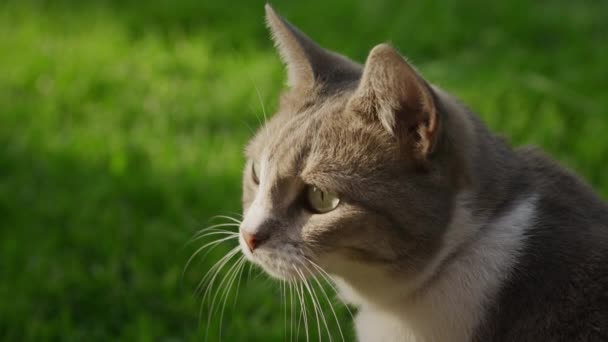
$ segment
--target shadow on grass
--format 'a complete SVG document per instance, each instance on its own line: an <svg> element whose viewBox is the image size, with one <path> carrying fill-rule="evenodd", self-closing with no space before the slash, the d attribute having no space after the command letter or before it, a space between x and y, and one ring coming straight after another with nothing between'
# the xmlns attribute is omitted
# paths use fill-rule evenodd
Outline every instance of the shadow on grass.
<svg viewBox="0 0 608 342"><path fill-rule="evenodd" d="M239 181L232 175L207 175L205 181L178 174L159 174L152 170L143 154L134 149L128 152L130 162L122 174L114 174L106 163L89 164L70 155L21 145L17 136L0 136L0 214L3 228L0 233L0 268L4 280L0 285L0 332L7 340L92 339L108 340L118 337L129 340L148 336L154 339L173 337L179 339L196 336L198 325L198 300L193 296L195 285L213 260L193 265L182 284L181 273L186 260L196 246L186 244L189 238L214 214L238 209Z"/></svg>

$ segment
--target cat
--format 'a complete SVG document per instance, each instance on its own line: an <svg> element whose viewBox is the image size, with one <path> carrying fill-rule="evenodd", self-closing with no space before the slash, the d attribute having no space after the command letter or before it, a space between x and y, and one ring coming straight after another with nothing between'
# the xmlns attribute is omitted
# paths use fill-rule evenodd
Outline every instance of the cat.
<svg viewBox="0 0 608 342"><path fill-rule="evenodd" d="M487 129L477 116L444 90L427 82L390 44L379 44L371 50L364 66L321 47L266 5L266 20L279 53L286 66L288 88L281 96L278 112L255 134L246 149L247 164L244 170L242 203L244 216L239 228L239 243L245 257L275 278L293 281L323 269L335 283L341 299L358 309L354 324L358 341L608 341L608 206L582 180L533 147L514 148Z"/></svg>

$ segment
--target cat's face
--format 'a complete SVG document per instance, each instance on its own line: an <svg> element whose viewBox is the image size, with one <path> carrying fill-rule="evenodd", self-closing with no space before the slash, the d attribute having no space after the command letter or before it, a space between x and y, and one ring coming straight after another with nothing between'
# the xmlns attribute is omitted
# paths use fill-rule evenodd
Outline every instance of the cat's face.
<svg viewBox="0 0 608 342"><path fill-rule="evenodd" d="M269 9L267 20L288 68L290 88L282 97L278 112L259 130L246 149L247 162L243 174L243 204L244 218L240 228L240 244L244 254L272 276L295 281L308 273L318 272L317 266L333 274L349 279L366 276L365 270L375 270L382 273L404 275L417 273L438 249L448 220L457 183L457 165L441 145L439 111L430 89L411 67L388 46L382 45L373 49L364 68L318 47Z"/></svg>

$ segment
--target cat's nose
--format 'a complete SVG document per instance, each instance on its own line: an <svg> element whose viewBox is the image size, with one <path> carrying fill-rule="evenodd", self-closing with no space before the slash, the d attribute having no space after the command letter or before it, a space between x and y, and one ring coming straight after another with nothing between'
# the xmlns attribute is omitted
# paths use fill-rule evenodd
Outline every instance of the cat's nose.
<svg viewBox="0 0 608 342"><path fill-rule="evenodd" d="M259 234L253 234L249 233L242 229L241 233L245 242L249 248L251 252L252 252L264 242L267 238Z"/></svg>

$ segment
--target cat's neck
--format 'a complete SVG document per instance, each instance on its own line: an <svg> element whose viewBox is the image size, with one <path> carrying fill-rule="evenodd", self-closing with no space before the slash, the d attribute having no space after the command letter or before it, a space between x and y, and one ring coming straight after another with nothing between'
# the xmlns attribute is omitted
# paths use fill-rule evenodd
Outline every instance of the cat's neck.
<svg viewBox="0 0 608 342"><path fill-rule="evenodd" d="M524 243L525 232L535 219L536 195L522 196L500 215L488 219L475 217L469 207L468 195L463 195L443 242L444 246L415 281L390 278L374 272L366 273L374 279L371 287L369 281L346 280L338 279L337 284L344 299L360 308L357 325L360 341L373 341L385 331L390 336L401 336L403 341L468 341L484 315L484 309L490 300L496 296L501 284L509 274L515 264Z"/></svg>

